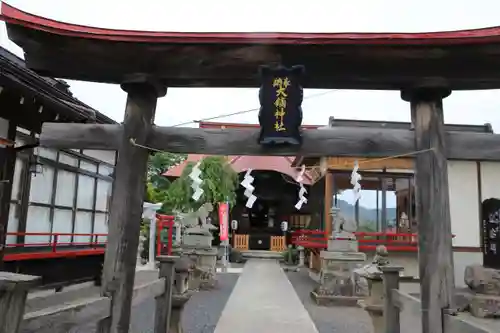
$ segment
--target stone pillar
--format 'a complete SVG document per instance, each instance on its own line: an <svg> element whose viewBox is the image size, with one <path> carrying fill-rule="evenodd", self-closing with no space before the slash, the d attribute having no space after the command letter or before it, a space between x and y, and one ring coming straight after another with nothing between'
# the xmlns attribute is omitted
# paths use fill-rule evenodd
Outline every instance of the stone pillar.
<svg viewBox="0 0 500 333"><path fill-rule="evenodd" d="M179 257L173 256L159 256L158 259L160 263L159 278L163 278L165 283L164 286L164 293L156 298L155 319L155 332L162 333L168 333L171 321L172 296L174 292L174 276L176 263L179 259Z"/></svg>
<svg viewBox="0 0 500 333"><path fill-rule="evenodd" d="M385 332L389 332L400 333L401 324L400 323L400 314L401 308L396 304L398 300L393 297L393 290L399 290L400 273L403 269L403 267L391 266L381 267L383 274L383 284L384 290L383 292L384 296L383 300L384 306L383 312L384 316L384 324Z"/></svg>
<svg viewBox="0 0 500 333"><path fill-rule="evenodd" d="M358 301L358 305L366 311L369 315L372 321L372 324L374 329L374 333L386 333L384 330L383 305L383 295L384 297L383 289L383 285L382 272L377 268L379 267L374 266L372 271L367 271L363 276L367 283L368 289L368 296L363 300Z"/></svg>
<svg viewBox="0 0 500 333"><path fill-rule="evenodd" d="M182 325L181 320L184 307L187 302L191 297L192 293L189 289L189 274L191 270L191 261L186 257L182 257L177 263L175 269L175 278L173 294L172 299L172 304L170 322L169 329L168 333L183 333Z"/></svg>
<svg viewBox="0 0 500 333"><path fill-rule="evenodd" d="M0 332L4 333L18 332L23 318L28 291L38 283L41 277L18 274L7 272L0 272Z"/></svg>
<svg viewBox="0 0 500 333"><path fill-rule="evenodd" d="M454 278L450 210L445 134L442 99L450 95L451 90L439 87L426 87L402 91L401 95L403 99L411 103L411 111L415 134L415 148L418 152L415 156L415 187L416 216L418 221L419 251L419 268L421 283L422 317L422 328L424 332L443 333L443 320L446 309L453 308Z"/></svg>
<svg viewBox="0 0 500 333"><path fill-rule="evenodd" d="M298 267L304 267L305 265L305 256L304 247L302 246L298 246L297 249L299 253L299 260Z"/></svg>
<svg viewBox="0 0 500 333"><path fill-rule="evenodd" d="M101 293L104 296L112 296L111 312L113 315L110 320L102 320L99 325L99 331L104 332L119 332L129 327L136 261L138 246L147 168L149 151L134 144L145 145L152 127L158 98L166 94L166 88L152 79L144 75L134 75L126 78L120 87L128 93L126 107L115 172L110 210L108 238L103 269L103 281Z"/></svg>
<svg viewBox="0 0 500 333"><path fill-rule="evenodd" d="M391 324L394 316L399 316L399 309L389 311L388 315L385 309L387 306L386 301L389 300L392 306L392 289L399 289L398 285L399 281L399 272L403 270L403 267L390 266L387 258L388 254L386 247L381 245L376 248L376 254L372 262L355 271L358 284L362 279L366 283L368 288L365 299L358 302L359 306L369 313L371 318L375 333L384 333L389 332L394 333L399 332L399 327L396 331L393 326L386 326L387 318Z"/></svg>

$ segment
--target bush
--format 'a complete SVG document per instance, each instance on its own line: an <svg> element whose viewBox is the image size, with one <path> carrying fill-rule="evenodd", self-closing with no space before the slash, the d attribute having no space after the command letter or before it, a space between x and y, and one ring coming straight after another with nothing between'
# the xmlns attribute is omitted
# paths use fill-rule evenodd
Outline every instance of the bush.
<svg viewBox="0 0 500 333"><path fill-rule="evenodd" d="M241 253L239 250L232 248L231 247L229 257L229 261L235 263L241 263L243 262L243 258Z"/></svg>
<svg viewBox="0 0 500 333"><path fill-rule="evenodd" d="M292 262L289 264L297 263L299 259L299 253L297 249L292 247L289 247L287 250L282 252L282 256L284 261L288 263L289 263L289 260L291 254L291 256Z"/></svg>

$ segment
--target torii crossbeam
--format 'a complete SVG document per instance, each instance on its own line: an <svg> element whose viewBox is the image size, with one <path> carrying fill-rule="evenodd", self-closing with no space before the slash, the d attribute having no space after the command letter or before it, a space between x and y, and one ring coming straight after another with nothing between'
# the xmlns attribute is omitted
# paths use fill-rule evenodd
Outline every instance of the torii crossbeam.
<svg viewBox="0 0 500 333"><path fill-rule="evenodd" d="M305 130L302 135L304 141L302 146L265 147L257 143L259 129L211 129L152 126L143 145L155 150L177 153L199 153L215 155L268 155L316 157L335 156L366 157L388 157L398 155L411 154L417 150L414 139L415 133L411 130L346 127ZM44 123L40 137L40 145L60 149L76 148L117 150L120 146L120 139L123 133L123 125ZM500 135L488 133L456 132L451 131L445 133L446 149L445 158L455 160L471 160L500 161Z"/></svg>

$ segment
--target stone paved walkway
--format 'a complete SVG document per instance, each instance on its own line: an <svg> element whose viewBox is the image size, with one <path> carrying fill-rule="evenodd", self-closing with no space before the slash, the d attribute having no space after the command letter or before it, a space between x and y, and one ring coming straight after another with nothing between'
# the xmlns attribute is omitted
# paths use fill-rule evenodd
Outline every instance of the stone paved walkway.
<svg viewBox="0 0 500 333"><path fill-rule="evenodd" d="M247 262L241 275L224 309L215 329L215 333L251 333L255 332L292 333L319 333L305 308L279 264L276 260L266 260L252 259Z"/></svg>

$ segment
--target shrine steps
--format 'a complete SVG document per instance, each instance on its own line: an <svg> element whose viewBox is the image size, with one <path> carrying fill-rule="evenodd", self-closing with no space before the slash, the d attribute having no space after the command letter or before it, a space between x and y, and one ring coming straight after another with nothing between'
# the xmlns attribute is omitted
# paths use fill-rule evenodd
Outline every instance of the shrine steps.
<svg viewBox="0 0 500 333"><path fill-rule="evenodd" d="M250 259L265 259L282 260L283 256L281 252L276 251L262 250L243 250L245 251L241 251L241 256L242 254L243 259L247 260Z"/></svg>

